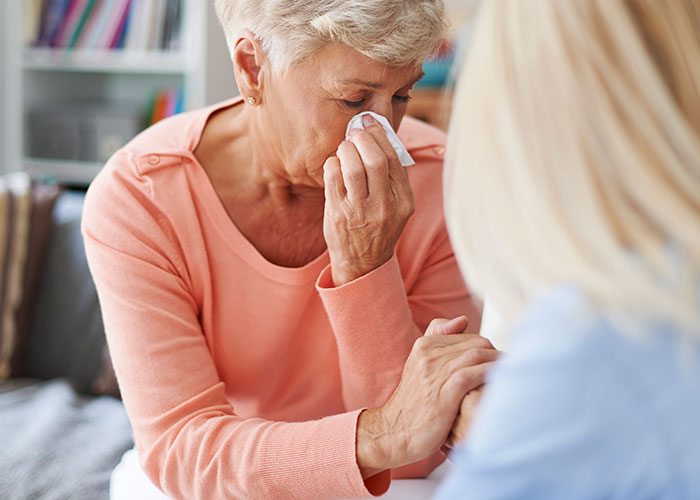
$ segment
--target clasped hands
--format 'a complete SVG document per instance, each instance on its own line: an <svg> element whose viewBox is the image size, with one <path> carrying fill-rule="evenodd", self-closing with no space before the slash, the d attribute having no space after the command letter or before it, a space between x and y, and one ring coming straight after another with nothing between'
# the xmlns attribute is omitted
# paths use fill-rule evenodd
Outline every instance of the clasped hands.
<svg viewBox="0 0 700 500"><path fill-rule="evenodd" d="M405 364L401 379L394 393L383 406L364 411L358 420L357 447L357 461L363 476L367 478L381 471L416 462L425 458L440 449L445 450L465 437L472 415L480 397L485 375L499 354L490 341L476 334L461 333L466 329L468 320L462 316L451 320L435 319L429 326L424 336L417 339Z"/></svg>

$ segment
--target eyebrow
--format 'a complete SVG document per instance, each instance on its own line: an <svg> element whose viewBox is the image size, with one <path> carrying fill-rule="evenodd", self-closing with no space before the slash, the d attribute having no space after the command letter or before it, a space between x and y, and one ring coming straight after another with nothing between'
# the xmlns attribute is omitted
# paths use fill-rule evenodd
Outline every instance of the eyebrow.
<svg viewBox="0 0 700 500"><path fill-rule="evenodd" d="M345 80L341 80L341 83L355 84L364 86L375 89L382 89L386 86L382 83L379 83L361 80L362 79L349 79ZM419 81L425 74L422 70L421 73L407 84L403 87L405 87L413 85Z"/></svg>

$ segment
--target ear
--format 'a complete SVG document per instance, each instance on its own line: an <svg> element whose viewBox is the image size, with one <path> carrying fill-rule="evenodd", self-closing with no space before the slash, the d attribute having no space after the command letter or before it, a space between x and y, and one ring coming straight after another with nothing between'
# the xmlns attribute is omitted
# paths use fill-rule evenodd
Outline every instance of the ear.
<svg viewBox="0 0 700 500"><path fill-rule="evenodd" d="M233 59L235 77L240 93L245 97L254 97L259 103L262 95L263 79L263 68L267 59L262 48L260 40L256 38L254 34L245 28L240 33L235 45L232 59Z"/></svg>

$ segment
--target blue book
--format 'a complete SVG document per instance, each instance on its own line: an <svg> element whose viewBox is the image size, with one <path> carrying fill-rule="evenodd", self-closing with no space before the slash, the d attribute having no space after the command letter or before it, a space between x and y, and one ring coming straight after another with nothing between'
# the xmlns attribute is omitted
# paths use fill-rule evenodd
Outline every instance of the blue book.
<svg viewBox="0 0 700 500"><path fill-rule="evenodd" d="M173 114L178 114L184 111L184 92L182 88L178 88L177 93L177 98Z"/></svg>
<svg viewBox="0 0 700 500"><path fill-rule="evenodd" d="M132 1L129 7L129 10L123 27L119 35L117 42L115 46L116 49L120 49L124 48L126 37L129 30L131 20L132 20L134 9L135 11L135 5L139 2Z"/></svg>
<svg viewBox="0 0 700 500"><path fill-rule="evenodd" d="M42 22L42 30L37 45L40 46L49 46L61 27L71 2L71 0L46 0L49 2L45 11L45 18Z"/></svg>

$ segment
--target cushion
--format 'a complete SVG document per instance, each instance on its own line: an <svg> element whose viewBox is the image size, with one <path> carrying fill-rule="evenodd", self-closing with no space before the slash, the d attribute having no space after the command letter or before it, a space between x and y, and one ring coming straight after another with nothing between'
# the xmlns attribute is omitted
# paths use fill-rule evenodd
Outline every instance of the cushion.
<svg viewBox="0 0 700 500"><path fill-rule="evenodd" d="M66 192L58 198L53 213L53 225L45 259L44 269L39 279L25 352L25 376L44 379L62 377L69 378L80 392L90 393L94 382L101 370L105 340L100 310L95 287L88 269L80 228L80 224L84 195L77 192Z"/></svg>
<svg viewBox="0 0 700 500"><path fill-rule="evenodd" d="M97 377L94 381L91 387L92 394L97 395L106 395L121 399L120 391L113 367L109 350L105 344L102 357L102 365Z"/></svg>
<svg viewBox="0 0 700 500"><path fill-rule="evenodd" d="M20 308L23 292L25 264L27 256L32 208L32 181L26 172L17 172L0 177L0 381L9 377L11 365L17 342L17 314Z"/></svg>
<svg viewBox="0 0 700 500"><path fill-rule="evenodd" d="M24 373L24 364L26 345L36 292L41 275L46 254L46 249L51 229L52 211L56 200L61 190L55 185L35 183L32 190L32 202L31 225L29 235L29 243L25 268L22 299L17 313L16 322L17 327L15 352L12 361L12 377L22 377Z"/></svg>
<svg viewBox="0 0 700 500"><path fill-rule="evenodd" d="M24 278L21 282L21 300L18 305L13 302L17 317L10 315L12 328L1 329L2 339L6 341L2 356L6 364L12 360L12 377L32 377L42 379L61 377L68 378L81 393L119 397L119 390L106 345L97 295L86 261L80 227L84 193L72 191L61 192L57 187L34 183L31 190L32 204L28 248L24 249L25 257ZM4 198L7 205L15 201L9 188L4 191L8 194L3 198L2 191L4 184L0 181L0 215ZM3 247L2 234L10 234L10 229L3 230L0 216L0 250L9 244L9 237Z"/></svg>

